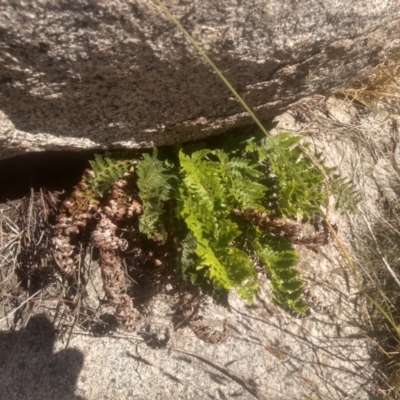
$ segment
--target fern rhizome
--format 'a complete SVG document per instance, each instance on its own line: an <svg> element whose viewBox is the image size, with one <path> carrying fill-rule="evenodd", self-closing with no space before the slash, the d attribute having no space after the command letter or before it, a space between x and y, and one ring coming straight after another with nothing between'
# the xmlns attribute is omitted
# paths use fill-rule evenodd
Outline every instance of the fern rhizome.
<svg viewBox="0 0 400 400"><path fill-rule="evenodd" d="M164 151L153 150L152 154L144 153L137 161L108 153L104 156L96 155L92 162L93 176L88 172L84 181L90 193L97 195L99 200L118 183L125 174L135 181L126 187L123 199L126 204L127 199L136 198L140 203L135 209L139 215L139 231L150 239L162 244L169 240L175 244L177 257L183 277L210 294L226 292L234 288L246 301L251 302L259 286L258 275L262 266L270 280L275 302L283 307L304 314L307 310L307 304L302 298L303 283L296 268L298 256L292 244L303 244L312 249L327 243L329 234L326 230L313 236L302 236L300 219L308 219L319 210L319 205L325 205L329 193L326 189L352 192L351 186L341 178L334 174L334 169L324 167L320 156L317 157L319 167L303 152L308 144L300 144L300 138L290 133L283 133L270 137L255 133L248 135L227 135L213 141L177 146ZM135 173L126 174L129 168L136 163ZM128 187L133 187L136 193L130 195ZM120 183L118 189L126 184Z"/></svg>

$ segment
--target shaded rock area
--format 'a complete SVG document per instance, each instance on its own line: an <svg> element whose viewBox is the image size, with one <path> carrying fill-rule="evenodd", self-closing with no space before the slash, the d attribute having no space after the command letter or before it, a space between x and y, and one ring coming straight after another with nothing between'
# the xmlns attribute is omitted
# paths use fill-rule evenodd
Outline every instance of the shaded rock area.
<svg viewBox="0 0 400 400"><path fill-rule="evenodd" d="M149 147L187 141L219 133L229 128L249 123L249 119L235 99L161 11L154 1L148 0L13 1L1 0L0 8L0 157L4 158L30 151ZM164 3L206 51L250 106L254 108L262 119L275 115L283 108L305 96L332 92L368 71L400 48L400 3L396 0L360 2L311 0L306 2L288 1L193 1L169 0Z"/></svg>
<svg viewBox="0 0 400 400"><path fill-rule="evenodd" d="M59 399L72 398L76 400L83 400L83 397L74 396L76 382L82 367L84 357L81 351L74 349L61 349L58 353L53 349L56 338L56 331L48 318L44 315L38 315L32 317L26 327L17 333L6 333L0 332L0 378L0 397L7 399L17 398L24 399ZM9 368L10 361L14 368ZM14 348L18 348L15 356Z"/></svg>

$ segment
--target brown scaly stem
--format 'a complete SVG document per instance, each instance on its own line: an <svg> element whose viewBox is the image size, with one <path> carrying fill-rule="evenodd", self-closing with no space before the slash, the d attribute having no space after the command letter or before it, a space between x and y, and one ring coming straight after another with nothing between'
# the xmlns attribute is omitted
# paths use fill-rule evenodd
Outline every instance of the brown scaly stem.
<svg viewBox="0 0 400 400"><path fill-rule="evenodd" d="M288 240L294 244L300 245L304 245L308 248L317 251L317 248L326 245L330 241L331 237L329 229L326 224L322 220L322 231L312 235L306 234L304 231L304 225L294 220L280 217L272 217L267 213L252 208L248 208L243 211L236 209L232 209L232 214L254 225L258 226L264 230L274 235Z"/></svg>

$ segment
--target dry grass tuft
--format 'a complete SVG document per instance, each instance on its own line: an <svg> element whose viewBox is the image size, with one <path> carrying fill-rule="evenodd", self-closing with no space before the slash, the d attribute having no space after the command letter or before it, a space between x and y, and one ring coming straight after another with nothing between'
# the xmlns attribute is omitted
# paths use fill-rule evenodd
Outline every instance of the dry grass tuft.
<svg viewBox="0 0 400 400"><path fill-rule="evenodd" d="M385 108L397 112L400 99L400 53L396 53L393 57L377 66L370 74L362 79L356 81L347 87L339 91L337 94L357 101L367 107L373 107L380 103L385 105Z"/></svg>
<svg viewBox="0 0 400 400"><path fill-rule="evenodd" d="M7 204L0 204L0 330L17 329L26 323L33 309L46 298L46 291L50 286L54 286L56 276L49 245L51 229L49 219L56 209L55 204L56 200L51 193L41 190L38 192L34 192L20 200Z"/></svg>
<svg viewBox="0 0 400 400"><path fill-rule="evenodd" d="M8 207L5 207L0 210L0 264L3 268L0 273L7 272L9 266L15 267L16 263L17 256L19 253L21 245L21 239L22 233L19 227L6 213L12 208ZM0 282L3 282L3 276Z"/></svg>
<svg viewBox="0 0 400 400"><path fill-rule="evenodd" d="M15 293L15 288L17 279L15 274L15 270L19 253L21 248L21 242L23 233L17 224L9 215L14 208L10 206L4 205L0 210L0 329L5 325L7 316L15 307L15 300L13 297L13 293Z"/></svg>
<svg viewBox="0 0 400 400"><path fill-rule="evenodd" d="M400 200L400 154L398 150L400 145L399 117L400 113L400 53L397 54L374 69L370 75L354 83L338 93L339 97L345 97L358 105L360 110L383 117L392 127L392 136L385 139L367 132L359 132L360 140L368 144L375 162L374 177L379 188L381 197L374 211L364 206L361 213L365 223L361 233L355 235L354 251L363 281L365 294L371 298L371 325L370 337L377 342L384 356L384 360L379 372L380 378L379 391L384 399L400 399Z"/></svg>
<svg viewBox="0 0 400 400"><path fill-rule="evenodd" d="M400 395L400 271L400 210L385 208L374 222L370 223L367 213L363 213L367 227L363 234L356 236L355 241L356 256L359 268L362 272L365 294L371 297L375 303L370 306L371 329L368 333L371 338L378 343L384 357L384 360L379 371L380 385L380 391L383 399L398 399Z"/></svg>

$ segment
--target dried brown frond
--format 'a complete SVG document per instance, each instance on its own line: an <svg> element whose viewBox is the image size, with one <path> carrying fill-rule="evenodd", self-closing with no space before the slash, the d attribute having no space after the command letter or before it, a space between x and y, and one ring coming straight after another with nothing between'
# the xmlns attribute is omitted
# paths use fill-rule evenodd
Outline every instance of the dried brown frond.
<svg viewBox="0 0 400 400"><path fill-rule="evenodd" d="M118 226L114 224L124 219L130 218L141 213L141 207L137 200L128 197L125 191L127 184L127 179L120 179L112 184L110 197L103 206L97 198L98 194L90 186L87 181L87 177L95 177L95 172L87 168L81 180L70 195L63 200L56 218L57 222L53 227L52 250L54 259L62 274L67 277L73 277L75 273L78 250L78 241L76 237L88 226L89 221L98 221L91 235L91 241L94 246L99 249L100 257L99 261L103 280L103 288L119 325L122 329L130 331L137 330L143 325L144 317L134 308L132 299L126 293L125 274L117 251L125 251L128 246L127 240L117 237L116 233ZM134 171L133 166L123 177L128 179Z"/></svg>
<svg viewBox="0 0 400 400"><path fill-rule="evenodd" d="M124 292L126 288L125 275L119 258L115 251L126 249L128 243L123 239L119 239L114 235L117 228L107 217L103 217L99 222L95 230L92 234L92 242L100 251L100 264L104 286L103 284L103 288L107 296L108 300L114 311L114 315L120 327L125 330L130 331L136 331L144 324L144 319L140 312L134 308L132 299Z"/></svg>

